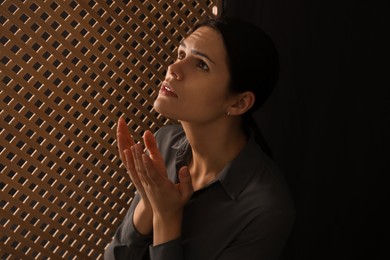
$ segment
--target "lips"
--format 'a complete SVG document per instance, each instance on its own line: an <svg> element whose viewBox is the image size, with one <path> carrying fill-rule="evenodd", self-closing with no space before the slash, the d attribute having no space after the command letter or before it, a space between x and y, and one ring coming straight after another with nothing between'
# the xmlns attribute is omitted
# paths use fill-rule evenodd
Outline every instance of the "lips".
<svg viewBox="0 0 390 260"><path fill-rule="evenodd" d="M164 81L161 86L160 90L160 94L167 96L178 97L172 88L169 84L168 82Z"/></svg>

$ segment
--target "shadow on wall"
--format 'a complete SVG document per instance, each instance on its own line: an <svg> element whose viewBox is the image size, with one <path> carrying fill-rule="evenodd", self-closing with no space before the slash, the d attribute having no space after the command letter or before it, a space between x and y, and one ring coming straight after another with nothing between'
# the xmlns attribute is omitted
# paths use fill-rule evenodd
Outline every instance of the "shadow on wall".
<svg viewBox="0 0 390 260"><path fill-rule="evenodd" d="M389 214L384 211L389 204L385 175L390 172L388 160L390 113L390 100L384 89L390 86L389 49L390 43L387 31L390 23L388 3L358 3L354 1L338 1L337 5L327 1L283 1L225 0L223 4L223 15L240 17L262 27L274 40L278 48L281 61L281 74L277 88L262 110L256 116L265 137L273 151L274 157L285 173L293 193L297 209L297 220L284 254L284 259L390 259L388 248L389 244Z"/></svg>

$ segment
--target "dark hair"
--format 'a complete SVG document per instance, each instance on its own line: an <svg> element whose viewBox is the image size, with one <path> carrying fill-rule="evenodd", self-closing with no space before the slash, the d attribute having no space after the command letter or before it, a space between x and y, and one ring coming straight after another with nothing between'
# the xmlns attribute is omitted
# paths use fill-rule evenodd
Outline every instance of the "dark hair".
<svg viewBox="0 0 390 260"><path fill-rule="evenodd" d="M218 18L204 21L197 25L194 30L198 29L199 27L206 26L213 28L221 34L227 53L227 61L230 71L231 78L230 85L230 89L235 93L250 91L254 93L256 98L255 103L249 111L249 115L260 108L270 95L276 84L279 72L279 64L278 55L274 43L266 33L261 29L252 24L233 18Z"/></svg>
<svg viewBox="0 0 390 260"><path fill-rule="evenodd" d="M248 133L250 128L254 133L256 140L267 154L272 158L272 153L263 136L252 115L257 110L261 107L271 94L277 82L279 71L279 62L277 50L271 38L261 29L252 24L240 20L235 18L228 18L224 18L208 19L196 25L194 31L200 27L205 26L210 27L221 33L227 54L227 62L229 67L231 79L230 80L230 88L233 93L241 93L247 91L251 91L255 96L255 103L247 113L243 115L242 122L244 130Z"/></svg>

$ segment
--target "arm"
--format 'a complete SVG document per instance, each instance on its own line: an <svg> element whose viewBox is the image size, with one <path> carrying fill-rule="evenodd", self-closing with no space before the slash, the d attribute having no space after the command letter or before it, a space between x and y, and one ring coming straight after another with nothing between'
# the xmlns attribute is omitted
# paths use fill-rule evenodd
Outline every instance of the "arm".
<svg viewBox="0 0 390 260"><path fill-rule="evenodd" d="M134 159L132 158L131 148L135 143L132 139L129 131L124 120L121 117L118 121L117 134L117 140L119 155L132 181L138 192L133 201L123 221L116 232L113 240L105 251L105 259L144 259L144 255L146 255L148 247L151 243L152 239L152 212L149 201L146 196L135 169Z"/></svg>
<svg viewBox="0 0 390 260"><path fill-rule="evenodd" d="M172 250L169 250L172 241L177 241L181 235L182 215L184 206L192 195L193 191L191 177L187 167L182 167L178 174L180 182L176 184L169 180L167 174L164 163L158 149L153 135L147 130L144 135L144 143L149 152L149 155L144 154L141 145L132 146L133 157L135 162L135 168L146 195L150 203L153 213L153 246L161 248L169 251L168 254L156 256L153 253L153 247L151 249L151 255L152 259L168 259L173 260L178 259L182 259L182 255L177 258L172 258ZM177 255L178 250L173 254Z"/></svg>
<svg viewBox="0 0 390 260"><path fill-rule="evenodd" d="M138 193L138 201L134 201L124 221L118 229L112 243L106 250L105 259L149 259L149 255L146 250L151 243L152 236L144 236L153 231L154 245L160 244L166 249L170 248L162 245L171 240L177 238L181 235L181 223L182 209L192 193L192 187L190 175L186 167L179 171L180 184L175 184L168 179L164 161L158 149L154 136L150 131L146 131L144 135L144 143L150 155L145 154L140 144L135 144L131 137L126 125L123 119L119 119L117 136L119 153L133 183L137 189ZM167 259L174 260L175 258L166 257L166 255L155 259Z"/></svg>
<svg viewBox="0 0 390 260"><path fill-rule="evenodd" d="M149 259L148 247L152 242L152 234L144 235L139 232L135 227L133 219L133 215L136 208L138 204L139 206L140 198L139 194L136 194L127 213L122 222L116 231L113 239L109 246L105 250L104 259L108 260L117 259L129 259L134 260Z"/></svg>
<svg viewBox="0 0 390 260"><path fill-rule="evenodd" d="M120 118L118 121L117 136L118 149L120 157L126 168L129 175L141 198L140 202L137 206L134 211L133 219L135 227L140 233L145 235L150 233L152 229L152 212L149 201L141 184L137 173L135 167L136 167L134 159L131 150L135 143L132 139L124 119Z"/></svg>

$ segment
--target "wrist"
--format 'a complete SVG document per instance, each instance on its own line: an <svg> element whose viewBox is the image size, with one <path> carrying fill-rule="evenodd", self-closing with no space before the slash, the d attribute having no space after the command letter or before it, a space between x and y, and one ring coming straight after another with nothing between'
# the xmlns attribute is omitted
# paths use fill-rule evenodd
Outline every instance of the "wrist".
<svg viewBox="0 0 390 260"><path fill-rule="evenodd" d="M149 207L143 203L143 202L142 198L134 210L133 219L133 224L138 233L142 235L147 235L151 233L153 228L153 212L150 206Z"/></svg>
<svg viewBox="0 0 390 260"><path fill-rule="evenodd" d="M164 216L154 215L153 218L153 244L154 246L173 240L178 238L181 236L182 218L182 212L176 214L168 216Z"/></svg>
<svg viewBox="0 0 390 260"><path fill-rule="evenodd" d="M153 215L153 211L150 205L150 203L145 203L144 199L141 199L138 204L137 206L138 210L144 214L152 217Z"/></svg>

